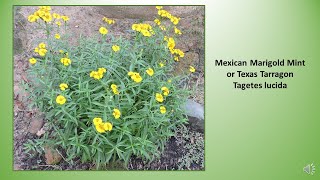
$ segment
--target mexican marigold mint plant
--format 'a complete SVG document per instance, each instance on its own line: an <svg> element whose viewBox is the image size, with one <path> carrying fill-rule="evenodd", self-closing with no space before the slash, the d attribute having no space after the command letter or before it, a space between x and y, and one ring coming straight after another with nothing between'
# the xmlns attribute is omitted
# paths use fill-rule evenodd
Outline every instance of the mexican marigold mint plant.
<svg viewBox="0 0 320 180"><path fill-rule="evenodd" d="M166 11L161 6L157 6L158 11L152 24L137 22L131 25L132 31L127 31L129 38L113 37L112 26L116 21L103 17L100 28L95 27L93 37L80 37L78 45L70 45L70 39L72 35L66 35L59 29L64 27L68 34L68 22L73 21L72 17L59 14L53 11L58 7L41 6L33 13L26 17L30 23L36 23L47 35L45 39L35 43L33 52L27 60L31 63L27 74L32 81L26 85L30 95L30 108L36 107L46 115L46 120L50 130L38 139L36 144L43 147L47 144L55 145L64 150L70 162L75 158L80 158L84 162L94 162L97 166L117 160L121 160L127 163L132 155L148 160L152 160L160 155L169 137L174 136L175 129L188 121L182 106L191 93L180 84L195 71L194 65L190 64L190 69L186 68L184 74L177 76L173 75L173 68L179 61L183 61L184 52L176 47L179 42L177 37L181 32L178 26L180 19Z"/></svg>

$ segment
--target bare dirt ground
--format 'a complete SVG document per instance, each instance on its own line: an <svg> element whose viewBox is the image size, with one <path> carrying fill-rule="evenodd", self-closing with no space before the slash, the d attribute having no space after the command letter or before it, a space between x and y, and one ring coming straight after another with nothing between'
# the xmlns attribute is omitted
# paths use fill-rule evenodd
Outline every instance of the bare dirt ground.
<svg viewBox="0 0 320 180"><path fill-rule="evenodd" d="M28 94L24 92L22 84L28 82L26 71L29 66L28 59L28 55L33 51L34 41L40 38L44 38L44 34L34 30L34 25L26 21L29 14L35 11L38 7L16 7L15 10L14 34L15 38L14 43L14 170L87 170L94 169L94 164L86 163L87 164L80 163L80 160L75 159L73 164L70 164L64 160L63 150L57 150L62 159L57 165L47 165L45 155L35 152L30 156L23 151L24 143L31 139L39 138L36 134L41 128L45 128L46 124L40 113L35 109L28 108ZM169 11L173 14L181 15L180 28L184 34L179 38L177 46L185 52L185 57L176 68L177 73L189 66L190 63L196 64L197 73L196 71L187 83L189 89L193 89L194 93L191 98L204 106L204 7L168 7ZM104 10L100 8L88 6L80 6L68 7L60 6L58 7L52 7L52 11L61 14L69 16L70 18L68 31L72 32L74 37L87 36L97 33L98 29L102 23L101 19L105 16L116 20L116 24L112 28L111 33L116 36L126 36L126 30L130 29L132 24L142 19L146 19L150 20L150 16L139 11L133 12L128 12L128 15L122 13L121 16L117 16L118 9ZM197 152L203 155L204 151L198 143L204 141L204 134L197 131L190 126L186 129L178 131L178 136L171 138L168 142L164 152L160 158L150 163L146 163L137 158L132 158L128 167L109 167L106 169L155 170L167 170L186 169L199 170L203 169L203 164L194 162L186 165L181 165L181 162L188 161L189 155L196 152L193 148L197 145L201 152ZM144 15L149 18L143 18Z"/></svg>

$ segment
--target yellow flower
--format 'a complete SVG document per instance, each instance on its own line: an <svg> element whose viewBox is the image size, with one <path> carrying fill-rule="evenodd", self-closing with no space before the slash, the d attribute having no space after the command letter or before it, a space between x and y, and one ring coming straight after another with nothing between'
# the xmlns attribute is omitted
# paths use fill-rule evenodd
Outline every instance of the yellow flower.
<svg viewBox="0 0 320 180"><path fill-rule="evenodd" d="M102 78L103 78L104 73L106 73L106 69L104 68L98 68L98 71L91 71L90 76L90 77L94 77L93 78L98 80Z"/></svg>
<svg viewBox="0 0 320 180"><path fill-rule="evenodd" d="M151 36L151 33L147 30L143 30L140 32L144 35L142 36L149 37Z"/></svg>
<svg viewBox="0 0 320 180"><path fill-rule="evenodd" d="M102 119L97 117L93 119L93 124L96 126L102 123Z"/></svg>
<svg viewBox="0 0 320 180"><path fill-rule="evenodd" d="M59 86L62 91L66 90L68 87L69 86L65 83L61 83Z"/></svg>
<svg viewBox="0 0 320 180"><path fill-rule="evenodd" d="M115 20L108 19L105 21L109 24L114 24L115 22Z"/></svg>
<svg viewBox="0 0 320 180"><path fill-rule="evenodd" d="M105 17L103 17L102 20L109 24L114 24L115 22L115 20L109 19Z"/></svg>
<svg viewBox="0 0 320 180"><path fill-rule="evenodd" d="M55 34L55 38L58 39L60 39L60 35L59 34Z"/></svg>
<svg viewBox="0 0 320 180"><path fill-rule="evenodd" d="M34 16L37 16L37 19L44 16L45 12L46 11L43 11L39 9L39 11L38 9L35 13L34 11Z"/></svg>
<svg viewBox="0 0 320 180"><path fill-rule="evenodd" d="M113 111L113 116L116 118L114 119L119 119L121 115L121 114L120 110L115 108Z"/></svg>
<svg viewBox="0 0 320 180"><path fill-rule="evenodd" d="M46 48L46 44L42 42L43 43L41 43L37 46L42 49L45 49Z"/></svg>
<svg viewBox="0 0 320 180"><path fill-rule="evenodd" d="M38 53L39 52L39 48L37 46L34 50L34 52Z"/></svg>
<svg viewBox="0 0 320 180"><path fill-rule="evenodd" d="M98 72L101 73L106 73L106 69L104 68L98 68Z"/></svg>
<svg viewBox="0 0 320 180"><path fill-rule="evenodd" d="M99 31L102 35L106 35L108 32L108 31L105 27L101 27L100 26Z"/></svg>
<svg viewBox="0 0 320 180"><path fill-rule="evenodd" d="M179 49L175 49L173 50L175 54L179 55L180 57L184 57L184 52Z"/></svg>
<svg viewBox="0 0 320 180"><path fill-rule="evenodd" d="M128 71L128 76L132 76L134 73L130 71L129 73Z"/></svg>
<svg viewBox="0 0 320 180"><path fill-rule="evenodd" d="M66 22L70 19L69 18L68 16L61 16L61 17L65 23Z"/></svg>
<svg viewBox="0 0 320 180"><path fill-rule="evenodd" d="M42 19L46 22L48 22L52 21L52 17L50 13L48 12L49 13L45 13L43 17L42 15Z"/></svg>
<svg viewBox="0 0 320 180"><path fill-rule="evenodd" d="M169 78L168 83L171 83L173 81L170 79Z"/></svg>
<svg viewBox="0 0 320 180"><path fill-rule="evenodd" d="M156 101L161 102L165 101L164 100L163 97L160 93L156 93Z"/></svg>
<svg viewBox="0 0 320 180"><path fill-rule="evenodd" d="M117 89L117 85L113 84L110 86L112 89Z"/></svg>
<svg viewBox="0 0 320 180"><path fill-rule="evenodd" d="M91 77L98 80L102 78L103 76L103 74L98 72L99 71L91 71L90 76Z"/></svg>
<svg viewBox="0 0 320 180"><path fill-rule="evenodd" d="M45 56L47 52L47 50L45 49L39 49L38 52L40 56Z"/></svg>
<svg viewBox="0 0 320 180"><path fill-rule="evenodd" d="M190 66L189 70L192 74L193 73L195 72L195 68L192 66Z"/></svg>
<svg viewBox="0 0 320 180"><path fill-rule="evenodd" d="M138 28L138 24L133 24L132 26L132 30L136 30Z"/></svg>
<svg viewBox="0 0 320 180"><path fill-rule="evenodd" d="M56 103L60 104L61 105L65 104L66 100L66 98L64 96L60 95L59 94L56 98Z"/></svg>
<svg viewBox="0 0 320 180"><path fill-rule="evenodd" d="M132 71L128 72L128 74L131 78L131 79L137 83L141 82L142 80L142 78L139 73L135 72L130 72Z"/></svg>
<svg viewBox="0 0 320 180"><path fill-rule="evenodd" d="M173 50L175 46L175 40L171 37L167 39L167 47L171 50Z"/></svg>
<svg viewBox="0 0 320 180"><path fill-rule="evenodd" d="M112 48L113 51L116 52L120 50L120 47L117 45L113 45Z"/></svg>
<svg viewBox="0 0 320 180"><path fill-rule="evenodd" d="M166 10L160 9L158 11L158 15L160 15L162 17L167 17L168 16L168 12Z"/></svg>
<svg viewBox="0 0 320 180"><path fill-rule="evenodd" d="M51 8L50 6L39 6L39 10L46 12L50 12Z"/></svg>
<svg viewBox="0 0 320 180"><path fill-rule="evenodd" d="M158 19L156 19L154 20L155 24L160 25L161 23L162 22Z"/></svg>
<svg viewBox="0 0 320 180"><path fill-rule="evenodd" d="M160 62L159 65L161 67L165 66L164 65L164 63Z"/></svg>
<svg viewBox="0 0 320 180"><path fill-rule="evenodd" d="M148 68L146 71L149 76L153 76L154 72L152 68Z"/></svg>
<svg viewBox="0 0 320 180"><path fill-rule="evenodd" d="M117 85L113 84L112 83L111 88L113 91L113 93L118 95L119 93L118 88L117 90Z"/></svg>
<svg viewBox="0 0 320 180"><path fill-rule="evenodd" d="M117 89L113 89L113 93L117 95L119 95L119 91Z"/></svg>
<svg viewBox="0 0 320 180"><path fill-rule="evenodd" d="M59 21L56 22L56 23L59 28L61 26L61 22Z"/></svg>
<svg viewBox="0 0 320 180"><path fill-rule="evenodd" d="M179 57L177 56L175 56L174 59L175 61L179 61Z"/></svg>
<svg viewBox="0 0 320 180"><path fill-rule="evenodd" d="M143 24L139 23L141 24L133 24L132 27L133 30L140 32L144 35L142 36L150 37L153 33L154 35L154 30L153 32L152 28L150 24Z"/></svg>
<svg viewBox="0 0 320 180"><path fill-rule="evenodd" d="M61 58L60 61L64 66L67 66L71 64L71 60L68 58Z"/></svg>
<svg viewBox="0 0 320 180"><path fill-rule="evenodd" d="M61 54L65 52L63 50L59 50L59 54L60 52Z"/></svg>
<svg viewBox="0 0 320 180"><path fill-rule="evenodd" d="M175 34L181 35L182 33L181 32L178 28L174 27L174 30Z"/></svg>
<svg viewBox="0 0 320 180"><path fill-rule="evenodd" d="M60 19L61 18L59 14L55 13L52 14L53 18L58 19Z"/></svg>
<svg viewBox="0 0 320 180"><path fill-rule="evenodd" d="M181 18L179 18L172 16L170 19L173 24L176 25L179 23L180 19Z"/></svg>
<svg viewBox="0 0 320 180"><path fill-rule="evenodd" d="M166 109L165 106L160 106L160 110L161 114L162 114L166 113Z"/></svg>
<svg viewBox="0 0 320 180"><path fill-rule="evenodd" d="M93 120L93 124L94 124L96 129L99 133L103 133L107 131L111 131L112 129L112 124L108 122L104 123L103 123L101 118L94 118Z"/></svg>
<svg viewBox="0 0 320 180"><path fill-rule="evenodd" d="M33 15L29 15L28 17L28 21L31 22L35 22L37 20L37 16Z"/></svg>
<svg viewBox="0 0 320 180"><path fill-rule="evenodd" d="M157 9L159 10L163 8L163 6L156 6L156 10Z"/></svg>
<svg viewBox="0 0 320 180"><path fill-rule="evenodd" d="M137 83L138 83L142 81L142 78L139 73L135 73L130 77Z"/></svg>
<svg viewBox="0 0 320 180"><path fill-rule="evenodd" d="M34 58L30 58L32 59L29 59L30 64L32 64L32 65L36 63L38 61Z"/></svg>
<svg viewBox="0 0 320 180"><path fill-rule="evenodd" d="M166 87L162 87L161 90L162 90L164 95L167 96L168 96L169 92L170 92L168 88Z"/></svg>
<svg viewBox="0 0 320 180"><path fill-rule="evenodd" d="M112 125L112 124L108 122L107 121L104 125L105 130L107 131L111 131L113 126Z"/></svg>

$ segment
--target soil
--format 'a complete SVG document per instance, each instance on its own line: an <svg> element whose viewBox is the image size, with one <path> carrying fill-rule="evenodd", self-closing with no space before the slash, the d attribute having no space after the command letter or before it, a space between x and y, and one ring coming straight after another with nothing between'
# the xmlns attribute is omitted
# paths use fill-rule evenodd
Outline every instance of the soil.
<svg viewBox="0 0 320 180"><path fill-rule="evenodd" d="M47 165L44 154L34 152L30 154L24 152L24 143L31 139L40 138L34 132L39 131L41 127L30 125L34 118L39 118L40 113L35 109L28 107L29 102L28 95L23 88L23 84L28 82L26 75L26 71L29 67L28 56L33 50L34 41L40 38L44 38L44 34L34 31L34 25L26 21L28 15L36 10L37 7L28 6L26 7L15 7L14 37L14 170L94 170L96 165L88 163L81 163L79 159L74 159L72 165L65 161L63 150L58 151L62 154L62 159L57 165ZM174 11L183 15L181 22L181 30L186 32L180 39L181 44L176 45L188 53L192 53L190 60L183 62L178 68L188 67L189 63L195 63L197 72L193 74L187 83L189 89L194 89L194 94L191 98L204 106L204 10L191 14L183 13L184 8L175 8ZM69 31L73 32L74 37L79 37L81 34L85 36L90 36L95 33L101 24L101 18L109 13L103 13L94 7L87 6L59 7L53 7L51 11L70 16ZM155 160L149 164L138 158L133 157L126 168L130 170L174 170L178 169L178 161L185 153L183 147L176 137L170 138L160 159ZM113 34L117 36L126 36L126 29L130 29L132 23L140 21L138 19L120 18L115 19L117 23L113 27ZM197 170L203 169L200 165L194 164L191 169ZM37 128L29 131L33 127ZM194 130L189 128L189 132ZM77 43L75 41L70 43Z"/></svg>

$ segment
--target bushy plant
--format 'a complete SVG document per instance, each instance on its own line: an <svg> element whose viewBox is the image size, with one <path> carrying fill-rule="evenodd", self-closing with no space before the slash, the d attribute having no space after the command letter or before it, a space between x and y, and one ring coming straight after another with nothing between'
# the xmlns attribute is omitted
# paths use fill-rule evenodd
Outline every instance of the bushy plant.
<svg viewBox="0 0 320 180"><path fill-rule="evenodd" d="M51 130L45 133L38 141L60 147L66 152L68 162L79 156L83 162L94 162L98 165L107 163L116 160L122 160L127 163L132 155L148 160L158 156L163 149L168 138L174 135L174 131L178 126L188 121L181 107L189 95L188 91L181 86L180 82L195 70L192 66L184 76L172 76L173 67L184 55L183 51L176 48L175 36L181 35L181 31L176 27L180 19L172 15L161 7L157 7L159 15L152 25L139 23L133 24L130 38L114 37L110 33L112 24L117 23L113 20L103 17L103 25L98 29L95 37L80 38L77 45L70 45L69 41L71 37L66 34L61 34L63 26L67 32L69 17L50 12L52 7L44 6L28 17L29 22L37 23L39 28L45 30L47 38L39 41L30 60L29 77L32 81L28 85L32 102L31 106L35 106L44 113Z"/></svg>

